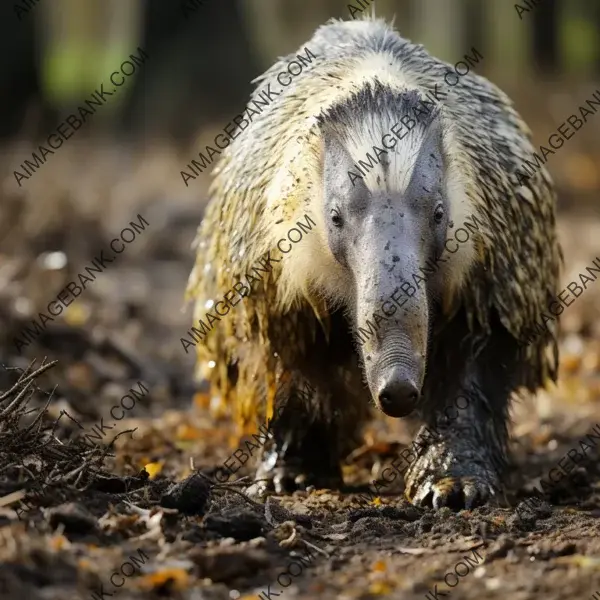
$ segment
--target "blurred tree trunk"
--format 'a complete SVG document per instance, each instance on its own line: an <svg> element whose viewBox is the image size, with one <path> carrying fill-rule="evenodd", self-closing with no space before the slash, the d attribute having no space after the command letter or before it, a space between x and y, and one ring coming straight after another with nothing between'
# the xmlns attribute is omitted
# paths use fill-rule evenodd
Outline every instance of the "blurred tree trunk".
<svg viewBox="0 0 600 600"><path fill-rule="evenodd" d="M416 37L420 43L424 44L431 53L453 64L464 56L464 26L462 6L462 0L445 0L441 2L437 0L418 0L414 5L415 25Z"/></svg>
<svg viewBox="0 0 600 600"><path fill-rule="evenodd" d="M35 60L36 45L33 14L28 13L17 16L13 2L0 3L0 55L6 58L0 62L0 124L0 136L4 137L18 132L24 136L36 135L38 131L44 131L48 123L46 114L30 101L38 90L36 81Z"/></svg>
<svg viewBox="0 0 600 600"><path fill-rule="evenodd" d="M485 60L489 53L488 41L489 37L486 27L484 6L482 0L465 0L463 4L463 9L461 17L464 23L465 39L465 48L468 52L471 47L475 47L484 57L484 61L481 65L477 65L477 71L480 75L489 70L489 63Z"/></svg>
<svg viewBox="0 0 600 600"><path fill-rule="evenodd" d="M195 136L197 129L210 123L221 128L243 109L252 88L251 80L262 71L245 16L246 0L211 1L201 5L186 17L181 9L182 1L149 0L146 24L146 35L148 39L148 73L145 88L139 91L135 102L130 108L131 116L137 128L156 133L169 133L183 139Z"/></svg>
<svg viewBox="0 0 600 600"><path fill-rule="evenodd" d="M532 38L533 42L532 48L535 66L545 73L553 74L558 72L560 63L559 55L558 16L558 0L544 0L543 5L535 7L528 13L523 14L523 19L531 19L533 34Z"/></svg>
<svg viewBox="0 0 600 600"><path fill-rule="evenodd" d="M562 70L566 75L578 78L582 76L586 79L592 78L596 70L596 66L600 57L600 37L599 33L600 21L600 2L589 2L589 0L572 0L560 5L561 12L558 17L560 34L559 38L560 48L559 57Z"/></svg>
<svg viewBox="0 0 600 600"><path fill-rule="evenodd" d="M521 76L528 76L531 72L531 47L529 41L531 23L527 20L531 13L524 13L521 20L512 2L493 2L485 1L484 8L484 30L488 37L486 54L484 54L486 71L492 76L497 83L504 82L504 83L513 82Z"/></svg>
<svg viewBox="0 0 600 600"><path fill-rule="evenodd" d="M600 77L600 2L596 2L591 8L592 12L592 22L595 33L594 40L595 71Z"/></svg>

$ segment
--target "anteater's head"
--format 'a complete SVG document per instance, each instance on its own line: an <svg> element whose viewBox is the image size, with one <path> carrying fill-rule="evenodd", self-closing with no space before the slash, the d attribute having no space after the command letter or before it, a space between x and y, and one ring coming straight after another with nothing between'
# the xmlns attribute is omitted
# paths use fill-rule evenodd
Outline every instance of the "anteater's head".
<svg viewBox="0 0 600 600"><path fill-rule="evenodd" d="M376 405L388 416L405 417L418 407L426 372L433 317L460 287L474 257L472 241L459 245L451 233L461 226L472 210L464 192L464 178L456 172L452 157L452 135L444 121L440 108L413 90L401 92L377 85L364 90L330 109L320 117L322 196L319 201L322 245L327 248L327 277L322 279L319 287L330 298L344 298L352 331L361 355L367 382Z"/></svg>

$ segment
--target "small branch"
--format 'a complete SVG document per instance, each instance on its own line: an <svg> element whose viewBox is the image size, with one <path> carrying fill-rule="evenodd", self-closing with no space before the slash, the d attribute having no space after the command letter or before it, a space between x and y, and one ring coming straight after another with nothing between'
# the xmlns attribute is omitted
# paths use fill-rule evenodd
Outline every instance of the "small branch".
<svg viewBox="0 0 600 600"><path fill-rule="evenodd" d="M55 360L50 363L43 365L36 371L28 375L23 379L19 378L19 380L6 392L0 396L0 402L14 393L15 390L24 383L36 378L37 377L55 365L58 361ZM31 363L27 370L30 368L33 363ZM23 372L26 373L27 371Z"/></svg>

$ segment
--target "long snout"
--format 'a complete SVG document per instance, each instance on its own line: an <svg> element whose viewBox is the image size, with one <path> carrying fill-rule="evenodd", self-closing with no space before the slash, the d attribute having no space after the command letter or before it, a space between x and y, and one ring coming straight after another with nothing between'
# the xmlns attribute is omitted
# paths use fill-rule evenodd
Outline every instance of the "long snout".
<svg viewBox="0 0 600 600"><path fill-rule="evenodd" d="M424 380L428 327L428 305L426 288L420 289L414 282L412 272L418 268L418 252L404 244L390 253L383 247L371 243L375 256L370 256L371 260L365 260L357 278L357 337L363 356L366 378L374 401L380 410L391 417L404 417L409 415L417 408Z"/></svg>

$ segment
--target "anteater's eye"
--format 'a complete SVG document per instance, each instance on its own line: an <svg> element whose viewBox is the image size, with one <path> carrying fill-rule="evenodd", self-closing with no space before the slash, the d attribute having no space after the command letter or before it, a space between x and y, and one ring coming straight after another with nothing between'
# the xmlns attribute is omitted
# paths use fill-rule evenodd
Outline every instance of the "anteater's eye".
<svg viewBox="0 0 600 600"><path fill-rule="evenodd" d="M435 209L434 214L434 219L437 224L441 223L443 219L444 215L444 208L442 204L440 203L439 202Z"/></svg>
<svg viewBox="0 0 600 600"><path fill-rule="evenodd" d="M340 212L338 208L333 208L331 211L331 221L334 226L338 228L342 227L343 223L343 220Z"/></svg>

